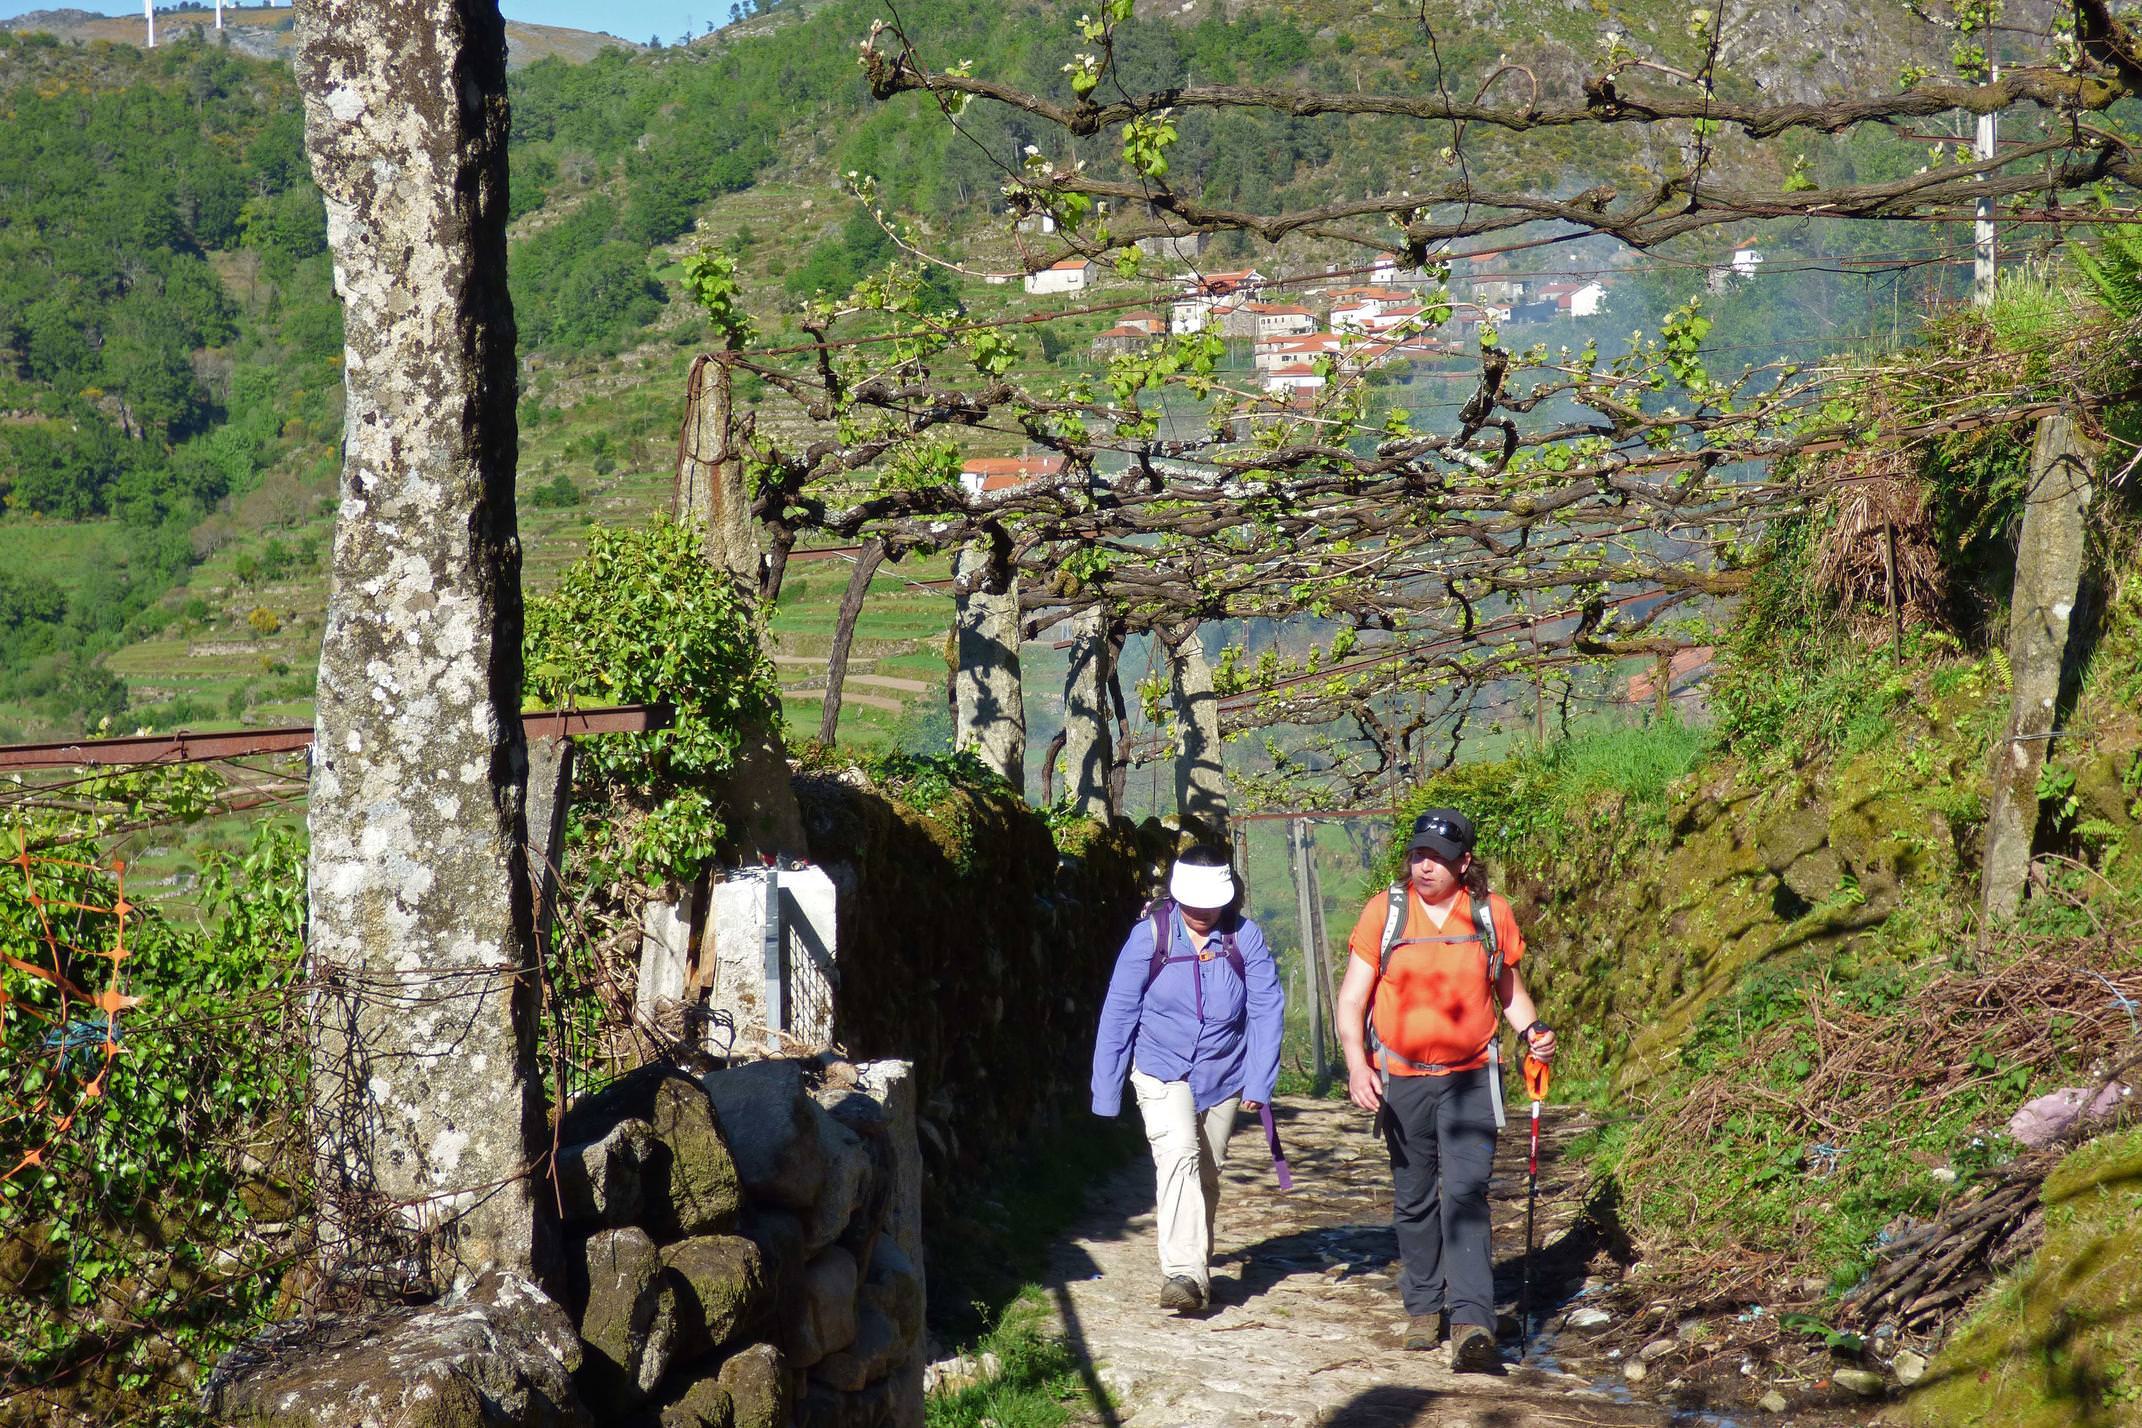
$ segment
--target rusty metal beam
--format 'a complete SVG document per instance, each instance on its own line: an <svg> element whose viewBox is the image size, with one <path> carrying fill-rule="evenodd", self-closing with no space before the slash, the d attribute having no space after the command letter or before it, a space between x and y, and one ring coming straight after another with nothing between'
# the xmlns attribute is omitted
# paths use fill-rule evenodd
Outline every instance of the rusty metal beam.
<svg viewBox="0 0 2142 1428"><path fill-rule="evenodd" d="M0 769L179 764L295 751L309 747L315 734L311 725L280 728L82 740L0 746ZM667 727L674 717L674 708L666 703L525 712L522 717L528 739L646 731Z"/></svg>
<svg viewBox="0 0 2142 1428"><path fill-rule="evenodd" d="M1285 821L1299 820L1322 821L1364 817L1391 817L1397 812L1393 807L1367 809L1274 811L1232 815L1231 821L1242 822Z"/></svg>

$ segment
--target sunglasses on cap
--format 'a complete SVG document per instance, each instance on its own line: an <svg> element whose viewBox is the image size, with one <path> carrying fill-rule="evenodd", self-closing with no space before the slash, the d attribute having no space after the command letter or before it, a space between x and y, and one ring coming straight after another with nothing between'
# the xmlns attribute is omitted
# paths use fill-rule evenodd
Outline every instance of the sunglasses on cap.
<svg viewBox="0 0 2142 1428"><path fill-rule="evenodd" d="M1449 818L1433 815L1424 815L1415 821L1413 830L1414 834L1428 833L1462 844L1467 841L1468 835L1458 824Z"/></svg>

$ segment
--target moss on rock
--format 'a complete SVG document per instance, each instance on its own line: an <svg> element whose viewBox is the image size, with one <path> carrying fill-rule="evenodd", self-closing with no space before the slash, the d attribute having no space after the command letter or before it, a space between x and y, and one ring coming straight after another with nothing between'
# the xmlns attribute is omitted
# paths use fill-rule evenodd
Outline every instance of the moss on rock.
<svg viewBox="0 0 2142 1428"><path fill-rule="evenodd" d="M2142 1240L2142 1127L2101 1137L2067 1156L2044 1185L2045 1240L2038 1253L2004 1280L1934 1361L1928 1376L1888 1418L1892 1423L1936 1427L2066 1428L2074 1424L2142 1423L2142 1257L2134 1249Z"/></svg>

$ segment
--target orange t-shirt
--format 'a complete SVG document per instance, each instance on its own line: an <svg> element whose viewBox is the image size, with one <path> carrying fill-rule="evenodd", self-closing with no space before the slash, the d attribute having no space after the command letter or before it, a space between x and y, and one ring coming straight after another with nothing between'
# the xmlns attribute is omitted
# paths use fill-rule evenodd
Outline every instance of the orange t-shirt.
<svg viewBox="0 0 2142 1428"><path fill-rule="evenodd" d="M1471 895L1461 890L1439 929L1418 894L1408 889L1406 918L1387 970L1375 988L1370 1014L1378 1040L1397 1055L1388 1060L1391 1075L1445 1074L1420 1071L1405 1063L1443 1066L1448 1073L1481 1066L1496 1032L1500 1009L1488 986L1488 957L1474 927ZM1389 890L1370 898L1349 938L1350 951L1373 969L1379 964ZM1505 966L1515 966L1522 958L1525 944L1507 900L1491 892L1490 908Z"/></svg>

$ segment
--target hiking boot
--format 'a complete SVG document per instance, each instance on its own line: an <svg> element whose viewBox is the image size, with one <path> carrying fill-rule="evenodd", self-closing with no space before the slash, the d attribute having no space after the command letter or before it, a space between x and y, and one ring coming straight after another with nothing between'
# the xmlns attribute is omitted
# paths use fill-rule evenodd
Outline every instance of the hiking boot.
<svg viewBox="0 0 2142 1428"><path fill-rule="evenodd" d="M1410 1351L1423 1351L1431 1349L1444 1340L1448 1334L1448 1320L1447 1311L1439 1311L1433 1314L1422 1314L1410 1316L1403 1338L1403 1348Z"/></svg>
<svg viewBox="0 0 2142 1428"><path fill-rule="evenodd" d="M1161 1308L1179 1313L1195 1311L1203 1307L1204 1295L1195 1281L1185 1276L1174 1276L1164 1280L1159 1297L1159 1304Z"/></svg>
<svg viewBox="0 0 2142 1428"><path fill-rule="evenodd" d="M1488 1373L1500 1365L1494 1333L1485 1326L1467 1323L1456 1325L1450 1334L1449 1363L1452 1373Z"/></svg>

